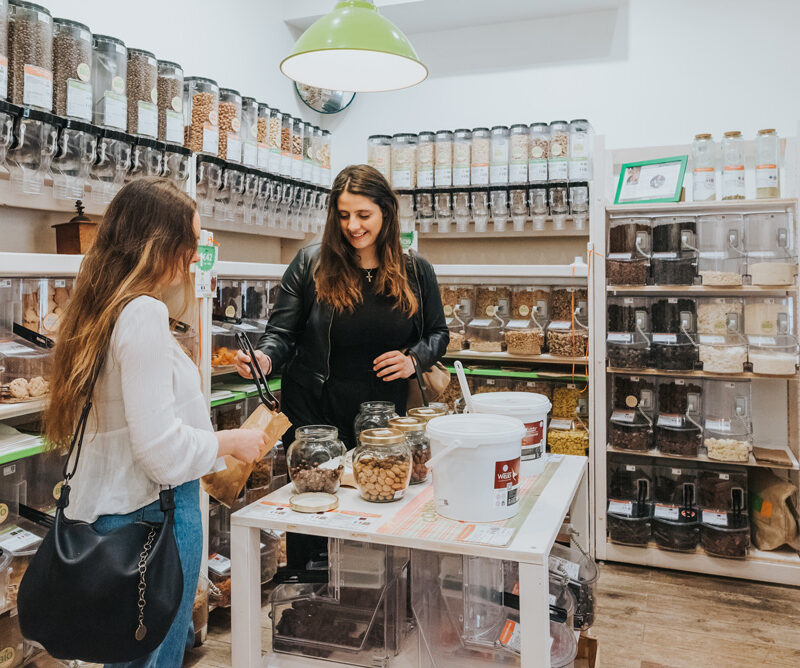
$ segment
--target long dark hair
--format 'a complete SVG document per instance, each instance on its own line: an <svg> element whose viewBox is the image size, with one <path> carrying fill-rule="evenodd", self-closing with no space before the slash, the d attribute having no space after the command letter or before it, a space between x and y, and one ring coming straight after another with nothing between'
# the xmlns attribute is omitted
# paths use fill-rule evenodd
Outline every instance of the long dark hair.
<svg viewBox="0 0 800 668"><path fill-rule="evenodd" d="M125 305L139 295L157 296L165 281L177 278L173 271L183 278L184 291L190 288L190 263L197 247L192 224L197 204L171 181L161 178L139 178L124 186L111 202L98 229L96 240L85 256L76 279L74 293L61 319L50 381L52 399L44 415L44 430L49 446L56 450L68 446L78 414L88 395L91 380L105 357L115 323Z"/></svg>
<svg viewBox="0 0 800 668"><path fill-rule="evenodd" d="M322 241L318 265L315 271L315 282L318 299L338 312L351 311L362 301L360 271L356 252L342 232L338 206L339 197L344 192L367 197L379 207L382 213L382 226L376 241L376 247L379 264L375 284L377 293L396 298L398 308L411 315L417 311L418 305L408 280L405 261L400 242L400 229L398 215L398 200L384 176L376 169L367 165L350 165L340 172L334 181L328 203L327 219Z"/></svg>

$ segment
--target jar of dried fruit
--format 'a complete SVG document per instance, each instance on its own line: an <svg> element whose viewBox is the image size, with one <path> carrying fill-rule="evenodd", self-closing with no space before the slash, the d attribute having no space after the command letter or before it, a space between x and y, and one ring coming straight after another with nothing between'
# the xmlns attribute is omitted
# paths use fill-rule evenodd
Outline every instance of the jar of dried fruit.
<svg viewBox="0 0 800 668"><path fill-rule="evenodd" d="M407 444L412 452L412 470L410 484L419 484L425 482L429 476L429 469L425 466L431 457L430 444L425 431L427 422L414 417L397 417L389 421L388 427L403 432Z"/></svg>
<svg viewBox="0 0 800 668"><path fill-rule="evenodd" d="M287 461L289 476L297 493L316 492L335 493L339 488L342 475L344 471L344 458L346 451L344 444L338 438L338 428L326 425L313 425L297 428L295 439L287 453Z"/></svg>

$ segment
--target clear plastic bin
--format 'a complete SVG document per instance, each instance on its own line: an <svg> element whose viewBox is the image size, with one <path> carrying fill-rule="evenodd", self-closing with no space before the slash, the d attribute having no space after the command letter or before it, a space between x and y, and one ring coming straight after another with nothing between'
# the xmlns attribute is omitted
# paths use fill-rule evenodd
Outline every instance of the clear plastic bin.
<svg viewBox="0 0 800 668"><path fill-rule="evenodd" d="M122 132L111 129L104 129L102 135L98 137L97 158L90 170L92 194L92 199L97 203L108 204L122 187L128 174L131 163L132 149L135 138Z"/></svg>
<svg viewBox="0 0 800 668"><path fill-rule="evenodd" d="M12 559L7 571L6 592L6 604L10 606L16 606L19 586L33 556L36 552L46 533L45 529L33 523L21 518L14 518L0 526L0 549L2 553L10 555Z"/></svg>
<svg viewBox="0 0 800 668"><path fill-rule="evenodd" d="M698 457L702 443L702 429L694 423L679 415L660 415L655 426L655 446L662 454L686 457Z"/></svg>
<svg viewBox="0 0 800 668"><path fill-rule="evenodd" d="M45 279L23 279L21 292L22 298L22 325L29 330L52 339L57 338L61 316L71 297L73 286L73 278L49 278Z"/></svg>
<svg viewBox="0 0 800 668"><path fill-rule="evenodd" d="M631 460L628 455L609 458L608 467L608 476L607 485L608 497L611 499L632 501L636 499L641 485L651 486L653 478L653 467L646 464L641 464Z"/></svg>
<svg viewBox="0 0 800 668"><path fill-rule="evenodd" d="M61 123L61 127L57 151L53 159L51 169L53 180L53 193L55 198L71 200L82 199L85 193L85 189L88 184L90 171L97 154L98 135L101 131L97 127L84 122L68 119L64 119Z"/></svg>
<svg viewBox="0 0 800 668"><path fill-rule="evenodd" d="M648 503L641 503L634 501L623 503L615 501L610 501L607 516L608 539L613 543L634 547L646 547L650 541L652 530L652 505ZM624 510L621 506L625 506Z"/></svg>
<svg viewBox="0 0 800 668"><path fill-rule="evenodd" d="M741 285L744 271L744 233L743 216L736 214L701 216L697 217L697 247L699 251L699 272L703 285L712 286L730 286Z"/></svg>
<svg viewBox="0 0 800 668"><path fill-rule="evenodd" d="M94 107L93 118L95 124L102 127L127 132L127 97L126 93L127 73L127 49L123 41L111 36L94 34L93 39L93 57L92 74Z"/></svg>
<svg viewBox="0 0 800 668"><path fill-rule="evenodd" d="M794 234L788 213L746 214L744 226L747 231L747 268L753 285L770 285L781 286L794 284L797 271L797 261Z"/></svg>
<svg viewBox="0 0 800 668"><path fill-rule="evenodd" d="M18 615L11 612L6 612L0 616L0 643L2 646L0 656L3 660L3 664L4 668L17 668L26 665L26 661L30 652L29 647L23 636L20 628ZM0 587L3 586L2 580L4 576L0 575ZM0 556L0 564L1 566L5 555Z"/></svg>
<svg viewBox="0 0 800 668"><path fill-rule="evenodd" d="M703 511L703 521L700 527L700 542L706 553L712 556L735 559L746 559L750 545L750 525L748 515L744 513L708 513Z"/></svg>
<svg viewBox="0 0 800 668"><path fill-rule="evenodd" d="M129 173L129 180L141 177L154 177L162 175L164 154L164 145L154 139L148 137L140 136L136 138L136 142L132 149L131 165Z"/></svg>
<svg viewBox="0 0 800 668"><path fill-rule="evenodd" d="M502 352L504 341L503 324L502 320L486 318L484 319L474 319L470 321L466 328L466 334L470 350L478 352Z"/></svg>
<svg viewBox="0 0 800 668"><path fill-rule="evenodd" d="M716 335L702 334L698 336L699 346L699 360L703 366L703 370L710 373L735 374L742 374L748 358L748 351L747 340L737 332L729 330L725 335Z"/></svg>
<svg viewBox="0 0 800 668"><path fill-rule="evenodd" d="M755 336L749 337L748 357L754 373L765 375L780 376L791 376L796 373L798 360L798 343L796 337L785 335L778 335L773 337Z"/></svg>
<svg viewBox="0 0 800 668"><path fill-rule="evenodd" d="M693 370L698 358L698 352L695 343L685 334L675 334L653 333L651 337L651 356L656 368L664 370Z"/></svg>
<svg viewBox="0 0 800 668"><path fill-rule="evenodd" d="M174 181L179 188L184 189L190 173L191 155L191 150L181 144L175 144L167 143L165 146L163 162L163 176Z"/></svg>
<svg viewBox="0 0 800 668"><path fill-rule="evenodd" d="M551 295L551 316L552 320L571 320L573 315L577 315L581 319L588 318L588 289L580 287L559 287L553 289Z"/></svg>
<svg viewBox="0 0 800 668"><path fill-rule="evenodd" d="M540 323L533 320L511 320L507 325L505 331L505 343L508 354L527 356L536 356L542 354L545 340L545 329L547 322Z"/></svg>
<svg viewBox="0 0 800 668"><path fill-rule="evenodd" d="M695 553L699 541L700 522L698 511L692 508L669 507L665 508L656 505L652 522L652 536L657 546L661 549L678 552ZM664 515L659 517L658 513Z"/></svg>
<svg viewBox="0 0 800 668"><path fill-rule="evenodd" d="M749 382L734 382L706 380L704 386L705 407L704 412L704 443L710 459L725 461L748 462L752 448L751 397L751 387Z"/></svg>
<svg viewBox="0 0 800 668"><path fill-rule="evenodd" d="M551 321L547 327L546 340L549 354L557 357L574 358L582 358L588 355L588 331L580 327L577 323L573 326L572 321Z"/></svg>
<svg viewBox="0 0 800 668"><path fill-rule="evenodd" d="M639 414L634 412L614 411L609 422L608 431L608 441L611 446L618 449L640 452L647 452L652 446L653 430L652 425ZM629 422L624 419L626 414L631 421Z"/></svg>
<svg viewBox="0 0 800 668"><path fill-rule="evenodd" d="M41 193L45 177L49 175L51 163L58 146L58 132L59 118L51 114L32 107L24 107L17 119L15 131L16 140L9 148L7 155L10 169L12 186L16 192L31 195L37 195Z"/></svg>
<svg viewBox="0 0 800 668"><path fill-rule="evenodd" d="M583 424L575 420L560 418L552 418L548 424L547 441L548 448L550 453L578 456L587 456L589 444L589 433Z"/></svg>
<svg viewBox="0 0 800 668"><path fill-rule="evenodd" d="M229 327L223 327L212 323L212 346L211 365L216 369L230 369L232 372L236 353L239 349L235 331Z"/></svg>
<svg viewBox="0 0 800 668"><path fill-rule="evenodd" d="M701 507L722 512L733 511L736 502L740 503L741 507L746 507L748 494L748 481L747 472L739 468L734 468L700 470L698 474L698 500Z"/></svg>

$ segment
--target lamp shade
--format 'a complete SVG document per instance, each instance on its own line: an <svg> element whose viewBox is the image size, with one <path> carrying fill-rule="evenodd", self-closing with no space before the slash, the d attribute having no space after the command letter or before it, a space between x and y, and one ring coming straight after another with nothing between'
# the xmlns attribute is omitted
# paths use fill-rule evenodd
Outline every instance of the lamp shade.
<svg viewBox="0 0 800 668"><path fill-rule="evenodd" d="M319 19L306 30L297 41L289 55L281 63L281 71L294 81L320 88L358 92L374 92L400 89L418 84L427 77L428 70L419 60L413 47L405 35L387 19L380 15L373 4L364 0L345 0L336 4L333 11Z"/></svg>

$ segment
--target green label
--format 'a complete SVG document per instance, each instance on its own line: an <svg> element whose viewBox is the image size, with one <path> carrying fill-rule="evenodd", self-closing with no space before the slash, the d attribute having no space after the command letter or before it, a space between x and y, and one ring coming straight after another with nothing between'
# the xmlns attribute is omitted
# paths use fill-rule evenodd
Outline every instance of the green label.
<svg viewBox="0 0 800 668"><path fill-rule="evenodd" d="M414 240L414 232L401 232L400 237L401 246L404 251L412 248Z"/></svg>
<svg viewBox="0 0 800 668"><path fill-rule="evenodd" d="M200 260L198 264L200 271L210 271L214 266L216 259L216 246L211 246L202 245L198 247L198 253L200 256Z"/></svg>

